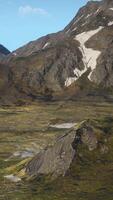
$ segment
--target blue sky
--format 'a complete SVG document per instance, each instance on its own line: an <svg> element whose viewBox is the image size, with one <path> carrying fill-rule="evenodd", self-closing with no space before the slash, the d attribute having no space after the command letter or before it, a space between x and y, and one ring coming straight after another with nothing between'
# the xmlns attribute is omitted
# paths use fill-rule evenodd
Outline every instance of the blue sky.
<svg viewBox="0 0 113 200"><path fill-rule="evenodd" d="M64 28L76 14L77 10L87 2L87 0L33 0L0 0L0 43L2 44L10 50L14 50L30 41L34 40L40 37L49 33L56 32Z"/></svg>

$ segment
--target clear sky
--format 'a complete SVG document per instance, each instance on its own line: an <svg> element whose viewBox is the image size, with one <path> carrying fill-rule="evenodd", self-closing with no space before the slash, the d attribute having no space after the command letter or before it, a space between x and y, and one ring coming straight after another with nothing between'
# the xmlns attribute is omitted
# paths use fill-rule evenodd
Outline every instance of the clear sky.
<svg viewBox="0 0 113 200"><path fill-rule="evenodd" d="M79 8L85 4L86 4L87 0L0 0L0 43L2 44L10 50L14 50L30 41L34 40L40 37L49 33L56 32L64 28L72 19L75 15Z"/></svg>

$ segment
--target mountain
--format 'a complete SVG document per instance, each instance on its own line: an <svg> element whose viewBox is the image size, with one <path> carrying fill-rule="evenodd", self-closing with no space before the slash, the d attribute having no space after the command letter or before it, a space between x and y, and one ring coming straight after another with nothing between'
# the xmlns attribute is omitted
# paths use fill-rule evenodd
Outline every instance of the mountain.
<svg viewBox="0 0 113 200"><path fill-rule="evenodd" d="M31 42L11 53L2 61L2 65L8 66L9 73L8 76L8 91L16 91L16 96L11 92L13 97L17 98L17 96L28 99L64 99L69 99L90 98L94 99L103 98L113 99L113 88L112 90L113 83L113 0L104 0L102 1L92 1L88 2L85 6L80 9L77 14L69 24L61 31L57 33L47 35L35 41Z"/></svg>
<svg viewBox="0 0 113 200"><path fill-rule="evenodd" d="M2 45L0 43L0 61L5 58L9 53L10 55L10 51Z"/></svg>
<svg viewBox="0 0 113 200"><path fill-rule="evenodd" d="M0 54L7 55L11 52L10 51L2 45L0 43Z"/></svg>

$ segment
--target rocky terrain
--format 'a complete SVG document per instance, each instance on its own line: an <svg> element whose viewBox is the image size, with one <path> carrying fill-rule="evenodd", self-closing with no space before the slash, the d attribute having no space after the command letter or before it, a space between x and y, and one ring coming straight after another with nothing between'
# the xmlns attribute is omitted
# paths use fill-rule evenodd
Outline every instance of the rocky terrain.
<svg viewBox="0 0 113 200"><path fill-rule="evenodd" d="M1 93L3 103L7 98L7 104L10 102L14 102L18 103L18 98L21 102L25 99L24 101L42 99L46 100L63 99L77 99L86 97L87 99L91 97L97 99L102 98L113 100L113 93L112 89L113 83L113 61L112 57L113 49L113 0L104 0L100 1L89 1L85 6L81 8L73 19L62 31L42 37L35 41L31 42L11 53L1 60L1 65L7 66L9 72L7 76L5 95ZM10 96L6 97L9 90L10 92Z"/></svg>
<svg viewBox="0 0 113 200"><path fill-rule="evenodd" d="M113 114L112 103L104 102L98 102L66 101L42 102L42 101L31 105L17 106L6 106L0 107L0 185L0 198L3 199L15 200L17 198L23 200L28 199L32 200L37 198L42 200L45 199L50 200L54 199L59 200L65 200L63 199L73 200L77 199L86 200L95 199L112 200L113 188Z"/></svg>
<svg viewBox="0 0 113 200"><path fill-rule="evenodd" d="M28 163L25 170L28 175L34 177L36 177L40 175L50 175L54 178L56 178L59 176L65 176L71 165L74 159L76 159L77 155L77 151L78 145L82 143L88 146L89 150L92 151L97 148L97 145L98 141L94 132L90 125L88 125L88 122L83 121L77 128L75 125L75 129L71 130L70 133L66 134L62 136L57 140L55 144L52 148L48 148L41 152L29 162Z"/></svg>
<svg viewBox="0 0 113 200"><path fill-rule="evenodd" d="M18 164L14 166L12 166L6 169L6 172L12 174L5 177L15 182L21 181L21 179L28 180L33 180L45 177L49 180L53 180L56 179L61 176L66 176L66 175L71 173L72 166L75 165L76 167L76 161L79 156L82 159L89 155L89 160L91 160L93 155L96 159L96 161L94 161L94 163L104 155L106 156L111 150L109 144L110 139L112 135L113 125L112 127L113 118L110 117L93 120L85 120L79 123L78 123L66 133L57 138L53 145L42 150L37 153L37 155L32 158L29 157L29 158L22 161ZM84 152L82 152L82 149L84 149Z"/></svg>

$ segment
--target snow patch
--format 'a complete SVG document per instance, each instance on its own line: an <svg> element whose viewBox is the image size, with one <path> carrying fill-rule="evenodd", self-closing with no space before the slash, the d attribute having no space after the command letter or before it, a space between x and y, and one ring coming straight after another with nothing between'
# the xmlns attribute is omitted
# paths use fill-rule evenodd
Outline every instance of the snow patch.
<svg viewBox="0 0 113 200"><path fill-rule="evenodd" d="M79 48L81 52L83 57L82 60L84 64L84 69L82 70L80 70L76 68L75 69L74 71L75 77L68 77L65 82L65 86L67 87L72 84L72 83L78 79L86 72L88 68L91 68L91 71L88 77L90 81L91 79L91 75L93 71L96 67L97 63L97 60L101 53L101 51L98 51L91 48L86 48L85 45L86 41L87 41L93 36L103 29L103 27L101 26L95 30L91 30L87 32L82 32L84 33L78 34L75 38L75 40L78 40L80 44L80 47Z"/></svg>
<svg viewBox="0 0 113 200"><path fill-rule="evenodd" d="M84 32L76 36L75 39L79 41L82 46L84 45L86 41L87 41L93 36L99 32L103 27L101 26L95 30L91 30L87 32Z"/></svg>
<svg viewBox="0 0 113 200"><path fill-rule="evenodd" d="M13 174L9 174L11 175L7 175L3 177L11 181L16 183L21 181L21 178L18 177Z"/></svg>
<svg viewBox="0 0 113 200"><path fill-rule="evenodd" d="M113 25L113 21L112 21L108 23L108 26L112 26Z"/></svg>
<svg viewBox="0 0 113 200"><path fill-rule="evenodd" d="M113 8L110 8L108 9L113 11Z"/></svg>
<svg viewBox="0 0 113 200"><path fill-rule="evenodd" d="M85 45L86 41L87 41L93 36L99 32L101 30L102 30L103 27L100 26L98 29L89 31L88 32L84 32L76 36L75 39L79 41L80 43L80 49L82 53L83 57L83 61L85 68L83 71L84 72L81 75L84 73L85 70L86 72L88 68L91 68L91 72L88 77L91 80L90 78L93 71L96 67L97 63L97 59L101 53L100 51L95 50L91 48L86 48Z"/></svg>
<svg viewBox="0 0 113 200"><path fill-rule="evenodd" d="M60 124L50 125L51 128L64 129L69 129L75 126L77 123L64 123Z"/></svg>
<svg viewBox="0 0 113 200"><path fill-rule="evenodd" d="M65 82L65 86L68 87L78 79L77 77L70 77L68 78L67 78Z"/></svg>
<svg viewBox="0 0 113 200"><path fill-rule="evenodd" d="M74 73L77 77L78 80L82 75L83 74L87 71L87 70L86 66L83 70L79 70L78 68L75 68ZM83 62L85 62L85 58L83 56ZM82 49L80 49L82 53L83 53Z"/></svg>
<svg viewBox="0 0 113 200"><path fill-rule="evenodd" d="M43 46L43 50L44 49L49 45L51 44L48 42Z"/></svg>

